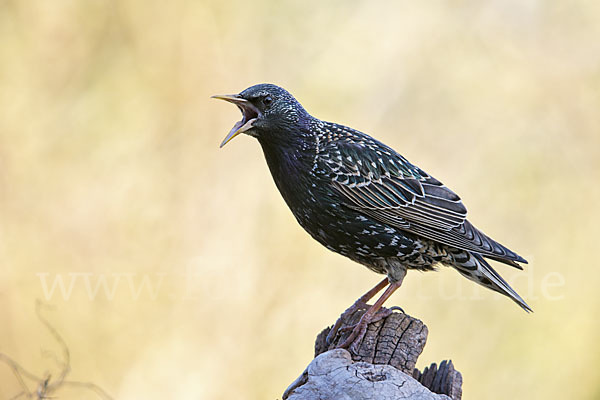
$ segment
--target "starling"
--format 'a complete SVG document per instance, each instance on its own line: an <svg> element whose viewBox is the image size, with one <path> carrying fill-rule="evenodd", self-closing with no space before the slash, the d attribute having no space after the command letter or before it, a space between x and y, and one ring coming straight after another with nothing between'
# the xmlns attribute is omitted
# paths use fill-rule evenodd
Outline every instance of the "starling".
<svg viewBox="0 0 600 400"><path fill-rule="evenodd" d="M524 301L489 264L486 259L497 261L522 269L518 263L528 263L525 259L487 236L466 219L467 211L459 196L391 148L366 134L345 126L320 120L310 115L288 91L271 84L258 84L235 95L212 96L235 104L243 115L222 142L221 147L242 132L258 139L277 188L299 223L313 238L329 249L349 258L386 277L383 281L360 298L352 307L363 305L387 286L382 296L369 308L342 347L346 347L363 336L368 323L377 319L383 302L401 285L408 269L427 271L439 264L453 267L463 276L510 298L526 311L532 310Z"/></svg>

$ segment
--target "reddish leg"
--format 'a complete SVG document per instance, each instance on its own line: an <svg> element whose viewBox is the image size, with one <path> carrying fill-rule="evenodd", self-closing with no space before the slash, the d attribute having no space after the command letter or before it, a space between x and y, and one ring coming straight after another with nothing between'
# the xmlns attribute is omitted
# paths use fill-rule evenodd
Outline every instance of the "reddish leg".
<svg viewBox="0 0 600 400"><path fill-rule="evenodd" d="M388 284L388 278L385 278L374 287L362 296L341 315L336 322L328 334L326 340L327 343L332 343L332 342L343 323L344 317L353 313L358 309L362 307L366 307L368 301L372 299L375 295L385 288Z"/></svg>
<svg viewBox="0 0 600 400"><path fill-rule="evenodd" d="M358 303L365 304L375 296L375 295L388 286L389 282L388 278L386 277L374 287L358 299L354 304Z"/></svg>
<svg viewBox="0 0 600 400"><path fill-rule="evenodd" d="M356 349L362 340L366 332L369 323L374 322L374 318L384 303L402 284L402 280L399 280L390 284L381 296L363 315L358 323L354 328L350 336L337 348L346 348L353 344L354 351Z"/></svg>

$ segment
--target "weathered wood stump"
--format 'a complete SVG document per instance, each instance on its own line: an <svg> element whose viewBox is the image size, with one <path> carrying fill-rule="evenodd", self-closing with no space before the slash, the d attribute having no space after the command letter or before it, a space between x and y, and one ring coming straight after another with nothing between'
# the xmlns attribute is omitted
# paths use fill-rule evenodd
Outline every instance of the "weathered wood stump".
<svg viewBox="0 0 600 400"><path fill-rule="evenodd" d="M435 393L445 394L455 400L460 400L462 395L462 376L459 372L455 370L451 360L445 360L440 363L439 369L435 363L433 363L428 367L426 367L422 373L415 368L413 372L413 377L417 380L424 386L428 388Z"/></svg>
<svg viewBox="0 0 600 400"><path fill-rule="evenodd" d="M441 361L439 368L435 363L425 369L422 373L415 368L416 362L425 345L429 329L421 321L402 312L391 311L387 317L370 324L363 339L353 352L335 348L350 335L351 327L358 322L366 310L366 306L358 309L345 312L341 317L341 329L326 342L331 327L324 329L317 337L315 343L315 358L299 378L284 393L283 400L326 399L348 398L369 400L374 399L446 399L461 400L462 375L454 367L451 361Z"/></svg>

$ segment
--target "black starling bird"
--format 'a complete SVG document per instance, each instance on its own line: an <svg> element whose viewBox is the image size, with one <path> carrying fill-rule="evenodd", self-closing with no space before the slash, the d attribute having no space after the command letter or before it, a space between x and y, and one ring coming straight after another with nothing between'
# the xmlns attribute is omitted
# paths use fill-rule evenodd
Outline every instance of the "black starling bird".
<svg viewBox="0 0 600 400"><path fill-rule="evenodd" d="M532 310L484 258L497 261L522 269L518 263L528 263L525 259L490 238L476 228L466 219L467 211L459 196L386 145L361 132L345 126L323 121L311 116L287 90L271 84L258 84L235 95L212 96L236 104L243 114L242 120L236 123L223 141L221 147L242 132L258 139L276 185L300 225L315 239L329 249L364 265L374 271L388 277L359 299L355 305L364 304L389 283L387 290L366 313L342 347L347 346L364 334L367 324L375 319L384 301L401 285L407 269L432 270L436 264L451 266L464 276L488 288L507 296L528 312Z"/></svg>

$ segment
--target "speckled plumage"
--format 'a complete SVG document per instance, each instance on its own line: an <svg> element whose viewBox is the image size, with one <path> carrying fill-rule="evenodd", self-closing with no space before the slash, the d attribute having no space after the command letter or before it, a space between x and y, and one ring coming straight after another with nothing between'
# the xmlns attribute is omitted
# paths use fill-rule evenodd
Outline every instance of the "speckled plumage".
<svg viewBox="0 0 600 400"><path fill-rule="evenodd" d="M432 270L436 264L451 266L466 277L484 286L508 296L527 311L531 310L515 291L494 271L485 258L502 262L520 268L519 263L527 263L523 258L490 238L477 229L466 219L467 211L458 195L386 145L359 131L312 117L287 91L274 85L262 84L247 89L238 95L237 104L245 116L239 124L249 126L244 132L258 139L275 182L284 199L301 226L315 239L329 249L364 265L377 273L386 274L391 282L402 279L407 269ZM224 143L237 134L232 131Z"/></svg>

